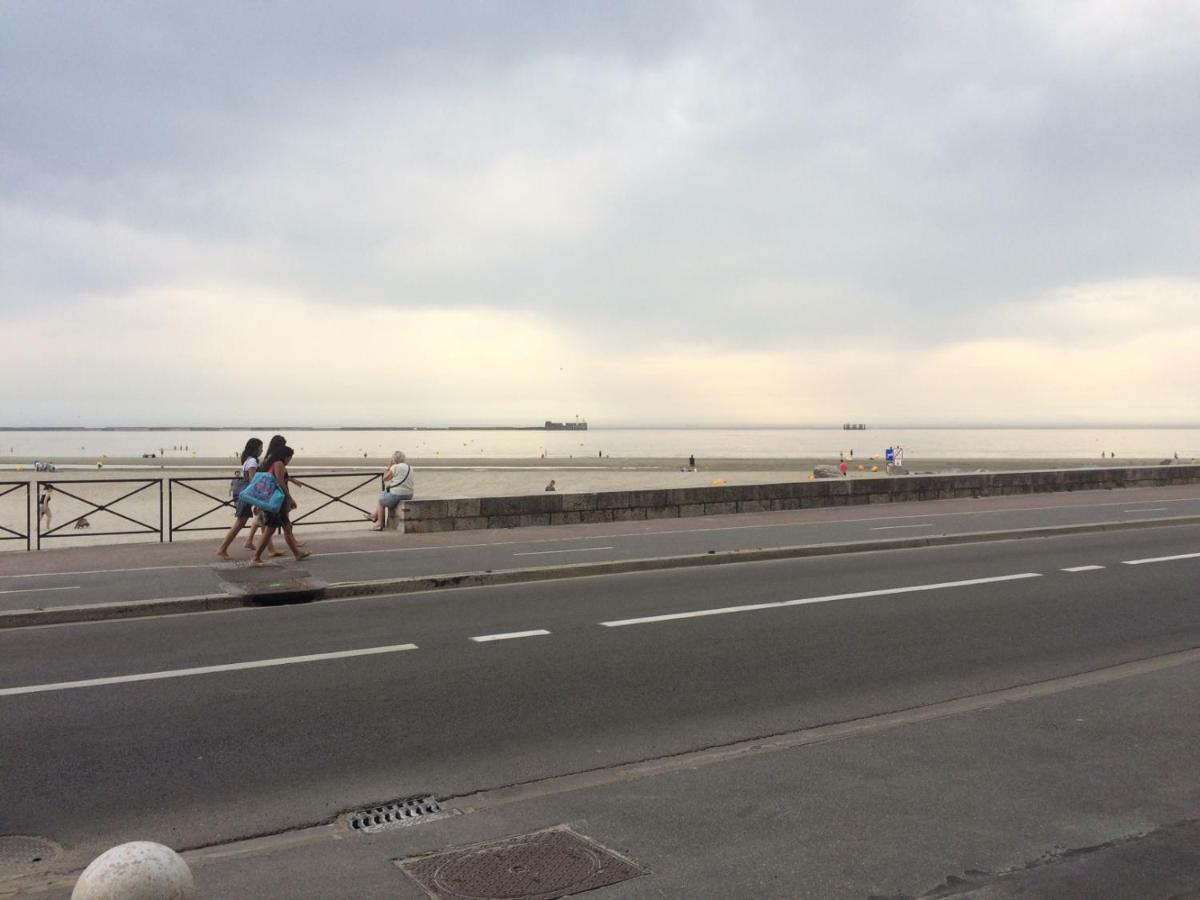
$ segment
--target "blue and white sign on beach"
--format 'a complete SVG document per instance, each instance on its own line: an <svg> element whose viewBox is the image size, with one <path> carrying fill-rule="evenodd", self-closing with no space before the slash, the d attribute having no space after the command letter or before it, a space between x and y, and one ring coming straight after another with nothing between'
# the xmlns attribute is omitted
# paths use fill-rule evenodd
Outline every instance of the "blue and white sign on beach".
<svg viewBox="0 0 1200 900"><path fill-rule="evenodd" d="M886 462L890 465L894 462L894 448L889 446L885 452L885 458Z"/></svg>

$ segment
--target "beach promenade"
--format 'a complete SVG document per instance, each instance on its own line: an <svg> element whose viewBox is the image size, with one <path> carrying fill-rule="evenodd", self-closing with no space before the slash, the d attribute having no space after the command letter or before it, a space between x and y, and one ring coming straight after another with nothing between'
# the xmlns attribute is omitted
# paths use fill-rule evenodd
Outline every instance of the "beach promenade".
<svg viewBox="0 0 1200 900"><path fill-rule="evenodd" d="M215 560L215 541L69 548L0 558L0 759L20 762L0 769L0 834L45 839L43 860L0 864L0 896L68 897L75 874L102 849L128 839L155 839L185 853L202 897L426 897L412 875L424 854L557 829L578 834L630 863L597 897L1178 897L1200 887L1195 869L1199 726L1189 712L1200 699L1200 622L1194 596L1200 564L1200 486L1190 485L439 534L308 533L312 557L259 569ZM368 807L431 796L437 809L404 827L355 828ZM512 859L512 844L487 851L489 860Z"/></svg>

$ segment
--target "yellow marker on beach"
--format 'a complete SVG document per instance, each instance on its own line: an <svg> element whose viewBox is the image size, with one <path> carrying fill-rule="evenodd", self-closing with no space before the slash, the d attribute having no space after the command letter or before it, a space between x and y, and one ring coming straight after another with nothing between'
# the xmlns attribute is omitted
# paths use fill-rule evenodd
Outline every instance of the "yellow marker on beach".
<svg viewBox="0 0 1200 900"><path fill-rule="evenodd" d="M879 470L878 466L872 466L871 471L874 472L878 472Z"/></svg>
<svg viewBox="0 0 1200 900"><path fill-rule="evenodd" d="M717 486L724 485L726 484L726 479L714 479L712 483Z"/></svg>

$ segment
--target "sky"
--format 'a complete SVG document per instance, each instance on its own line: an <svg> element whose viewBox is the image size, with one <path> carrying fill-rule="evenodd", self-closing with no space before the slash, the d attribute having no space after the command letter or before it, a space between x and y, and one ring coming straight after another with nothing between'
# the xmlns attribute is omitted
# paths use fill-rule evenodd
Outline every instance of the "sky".
<svg viewBox="0 0 1200 900"><path fill-rule="evenodd" d="M96 2L0 0L0 425L294 424L533 424L580 415L596 426L899 424L1196 425L1200 414L1200 6L1194 0L772 3L614 2Z"/></svg>

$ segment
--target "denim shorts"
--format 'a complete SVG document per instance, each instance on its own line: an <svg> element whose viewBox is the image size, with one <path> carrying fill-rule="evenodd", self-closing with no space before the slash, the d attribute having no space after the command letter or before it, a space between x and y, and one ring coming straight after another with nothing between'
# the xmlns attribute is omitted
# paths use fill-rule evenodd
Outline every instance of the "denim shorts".
<svg viewBox="0 0 1200 900"><path fill-rule="evenodd" d="M379 504L388 510L393 509L406 499L410 499L400 494L392 493L389 491L383 491L379 497Z"/></svg>

